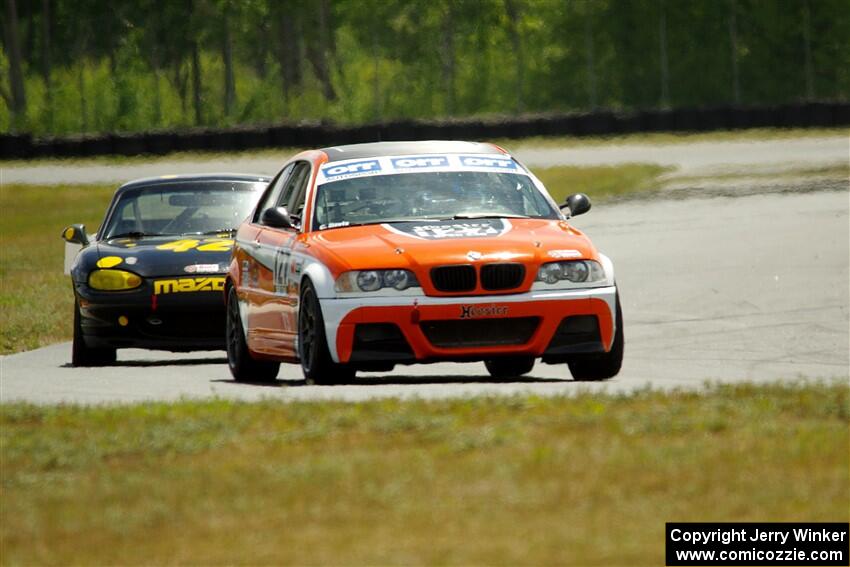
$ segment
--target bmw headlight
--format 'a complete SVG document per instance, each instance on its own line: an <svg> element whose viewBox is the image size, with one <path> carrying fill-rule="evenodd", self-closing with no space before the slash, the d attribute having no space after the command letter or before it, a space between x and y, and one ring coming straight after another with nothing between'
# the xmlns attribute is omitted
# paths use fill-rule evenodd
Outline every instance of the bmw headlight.
<svg viewBox="0 0 850 567"><path fill-rule="evenodd" d="M552 262L541 265L538 271L536 281L552 285L562 281L566 281L574 283L596 283L605 281L606 277L603 268L598 262L591 260L577 260L573 261Z"/></svg>
<svg viewBox="0 0 850 567"><path fill-rule="evenodd" d="M403 290L413 286L414 284L418 285L414 274L407 270L400 269L398 270L388 270L383 272L383 280L386 287L392 287L398 290Z"/></svg>
<svg viewBox="0 0 850 567"><path fill-rule="evenodd" d="M107 291L120 291L138 288L142 283L142 278L136 274L124 270L108 269L99 269L91 272L88 279L88 284L92 289Z"/></svg>
<svg viewBox="0 0 850 567"><path fill-rule="evenodd" d="M382 274L377 271L370 270L368 271L362 271L357 274L356 281L356 286L362 291L376 291L383 287L383 281Z"/></svg>
<svg viewBox="0 0 850 567"><path fill-rule="evenodd" d="M560 263L556 262L551 262L553 263L543 264L538 271L537 280L540 281L551 284L557 283L562 277L563 271Z"/></svg>
<svg viewBox="0 0 850 567"><path fill-rule="evenodd" d="M373 270L353 271L344 273L337 279L335 287L336 291L345 293L358 292L374 292L386 288L402 291L412 287L419 287L419 283L414 273L404 269L394 269L392 270Z"/></svg>

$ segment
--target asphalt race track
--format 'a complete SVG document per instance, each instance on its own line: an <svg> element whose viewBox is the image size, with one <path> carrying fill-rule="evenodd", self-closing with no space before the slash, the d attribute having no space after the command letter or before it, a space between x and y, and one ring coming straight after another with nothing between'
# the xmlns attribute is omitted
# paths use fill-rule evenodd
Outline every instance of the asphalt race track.
<svg viewBox="0 0 850 567"><path fill-rule="evenodd" d="M574 219L575 225L589 233L598 247L614 259L624 307L626 344L624 368L619 376L609 382L592 384L571 382L566 366L537 365L523 381L494 382L481 364L442 364L400 367L388 374L364 374L351 384L336 386L306 386L296 365L283 365L276 386L235 384L230 378L223 351L184 355L134 350L120 351L117 366L97 369L70 369L70 342L0 358L0 400L25 400L37 403L74 402L123 402L215 396L249 400L271 397L291 400L333 398L359 400L383 396L434 397L532 392L542 395L568 394L589 389L622 392L650 386L662 389L702 387L706 380L724 382L790 380L806 377L848 380L850 301L850 220L848 216L848 190L769 193L735 197L635 200L594 208L588 215ZM67 323L71 325L70 296Z"/></svg>

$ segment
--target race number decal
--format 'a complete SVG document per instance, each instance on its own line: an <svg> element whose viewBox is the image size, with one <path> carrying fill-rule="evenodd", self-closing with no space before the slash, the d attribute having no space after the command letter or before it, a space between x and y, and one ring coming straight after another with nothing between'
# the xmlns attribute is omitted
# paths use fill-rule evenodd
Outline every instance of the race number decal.
<svg viewBox="0 0 850 567"><path fill-rule="evenodd" d="M233 239L214 238L201 240L195 239L182 239L159 245L156 249L165 250L170 250L177 253L186 252L194 249L205 252L226 252L232 249L233 245Z"/></svg>
<svg viewBox="0 0 850 567"><path fill-rule="evenodd" d="M227 239L214 240L210 239L211 240L205 240L204 243L197 247L197 250L201 251L220 252L226 252L231 250L233 246L233 240Z"/></svg>
<svg viewBox="0 0 850 567"><path fill-rule="evenodd" d="M194 249L198 245L200 241L196 239L181 239L157 246L157 249L164 250L170 250L174 252L185 252Z"/></svg>
<svg viewBox="0 0 850 567"><path fill-rule="evenodd" d="M274 265L274 287L275 293L282 294L286 293L288 288L290 272L291 250L287 248L283 248L276 251Z"/></svg>

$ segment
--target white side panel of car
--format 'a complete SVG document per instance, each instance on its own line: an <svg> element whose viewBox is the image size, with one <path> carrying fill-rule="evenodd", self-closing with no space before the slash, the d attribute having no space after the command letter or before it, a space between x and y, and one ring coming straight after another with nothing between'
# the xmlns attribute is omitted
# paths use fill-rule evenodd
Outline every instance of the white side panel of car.
<svg viewBox="0 0 850 567"><path fill-rule="evenodd" d="M336 345L337 330L340 319L336 318L337 314L331 309L329 314L329 304L334 304L335 290L335 281L330 271L320 262L308 256L302 256L304 260L304 265L302 269L301 284L303 288L304 279L309 278L312 283L317 295L325 326L325 334L328 344L329 351L334 362L339 362Z"/></svg>
<svg viewBox="0 0 850 567"><path fill-rule="evenodd" d="M77 254L78 254L82 247L80 244L75 243L65 242L64 245L64 275L70 275L73 264Z"/></svg>
<svg viewBox="0 0 850 567"><path fill-rule="evenodd" d="M239 314L243 333L243 337L247 344L248 338L248 312L249 306L247 300L238 299L237 304L239 308Z"/></svg>
<svg viewBox="0 0 850 567"><path fill-rule="evenodd" d="M331 273L325 266L313 258L299 254L299 259L303 258L304 264L302 271L302 283L305 277L309 277L316 291L318 298L322 299L335 297L335 292L334 288L335 282Z"/></svg>

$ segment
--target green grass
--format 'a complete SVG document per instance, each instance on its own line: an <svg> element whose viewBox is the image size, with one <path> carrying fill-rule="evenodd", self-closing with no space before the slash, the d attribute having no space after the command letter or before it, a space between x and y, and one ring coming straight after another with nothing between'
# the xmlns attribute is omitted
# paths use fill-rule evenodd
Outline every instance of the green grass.
<svg viewBox="0 0 850 567"><path fill-rule="evenodd" d="M296 403L209 401L103 407L0 405L3 504L0 540L4 565L64 564L562 564L605 565L662 564L665 521L847 521L850 516L849 386L837 383L805 384L714 386L703 394L642 392L626 396L579 395L575 398L481 398L447 401L396 401Z"/></svg>
<svg viewBox="0 0 850 567"><path fill-rule="evenodd" d="M61 238L61 232L64 227L75 222L83 222L91 233L96 231L115 188L111 186L51 186L1 185L0 190L0 354L35 348L70 337L73 298L69 276L63 275L64 242Z"/></svg>
<svg viewBox="0 0 850 567"><path fill-rule="evenodd" d="M540 179L557 202L562 203L568 195L579 192L587 193L592 202L623 196L627 194L649 191L661 188L657 178L672 169L652 164L633 163L616 166L593 166L589 167L567 166L560 166L545 168L533 168L535 175Z"/></svg>

